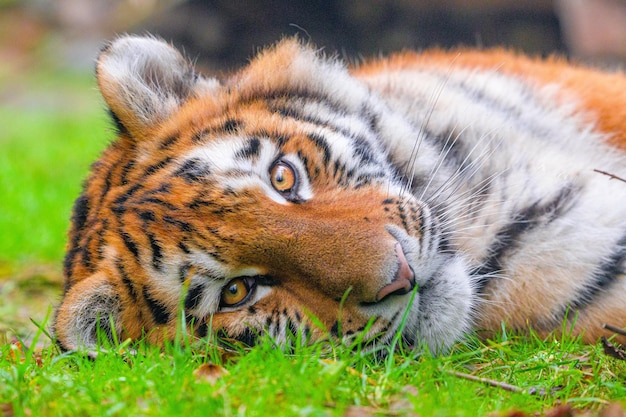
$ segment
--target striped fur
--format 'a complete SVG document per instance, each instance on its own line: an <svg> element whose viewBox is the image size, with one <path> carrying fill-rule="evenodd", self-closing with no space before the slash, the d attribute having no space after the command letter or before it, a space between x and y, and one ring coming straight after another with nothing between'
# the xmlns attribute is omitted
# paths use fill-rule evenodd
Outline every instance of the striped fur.
<svg viewBox="0 0 626 417"><path fill-rule="evenodd" d="M95 347L97 323L105 333L158 343L175 337L181 306L191 332L202 338L210 331L251 344L265 331L282 344L301 331L307 338L363 336L371 346L387 345L399 330L408 345L424 344L433 351L445 350L471 330L491 332L500 329L503 322L515 330L531 328L545 335L565 324L589 342L603 334L603 323L626 326L624 263L626 258L626 185L594 170L626 178L626 79L623 75L595 72L557 60L539 61L501 51L472 51L407 53L349 68L294 40L286 40L258 55L246 68L223 80L202 77L172 47L154 38L121 37L106 47L98 58L97 73L99 86L118 128L119 137L96 162L75 207L65 263L66 289L55 323L57 339L63 348ZM237 305L224 301L235 282L250 289L248 295ZM273 180L282 182L285 166L294 185L284 190Z"/></svg>

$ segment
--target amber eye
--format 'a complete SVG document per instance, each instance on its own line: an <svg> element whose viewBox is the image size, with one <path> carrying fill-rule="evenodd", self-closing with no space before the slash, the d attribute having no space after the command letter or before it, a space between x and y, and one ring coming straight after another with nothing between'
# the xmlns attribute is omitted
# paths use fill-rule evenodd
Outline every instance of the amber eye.
<svg viewBox="0 0 626 417"><path fill-rule="evenodd" d="M270 171L270 175L272 186L279 192L283 194L290 194L294 192L297 185L297 174L293 167L289 164L283 161L279 161L273 165Z"/></svg>
<svg viewBox="0 0 626 417"><path fill-rule="evenodd" d="M252 279L245 277L243 278L236 278L230 281L223 289L221 295L220 305L224 307L231 307L241 303L246 300L251 293L254 285Z"/></svg>

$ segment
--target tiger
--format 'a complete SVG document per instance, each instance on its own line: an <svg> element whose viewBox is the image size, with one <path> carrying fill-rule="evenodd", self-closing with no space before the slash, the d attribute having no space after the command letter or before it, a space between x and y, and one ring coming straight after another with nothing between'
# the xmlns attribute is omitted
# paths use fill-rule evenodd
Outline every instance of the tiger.
<svg viewBox="0 0 626 417"><path fill-rule="evenodd" d="M297 38L285 38L262 50L242 69L221 75L203 75L180 51L156 36L123 35L106 44L97 58L96 79L117 136L94 164L73 209L64 265L64 290L53 325L57 342L64 351L97 347L103 334L111 340L141 340L160 346L184 333L199 341L212 336L253 346L266 336L280 347L294 340L360 340L371 349L385 349L394 343L443 353L472 334L494 334L503 328L548 336L563 329L591 344L607 333L603 325L626 326L626 183L626 92L626 78L622 72L595 69L560 57L531 57L506 49L434 49L401 52L353 63Z"/></svg>

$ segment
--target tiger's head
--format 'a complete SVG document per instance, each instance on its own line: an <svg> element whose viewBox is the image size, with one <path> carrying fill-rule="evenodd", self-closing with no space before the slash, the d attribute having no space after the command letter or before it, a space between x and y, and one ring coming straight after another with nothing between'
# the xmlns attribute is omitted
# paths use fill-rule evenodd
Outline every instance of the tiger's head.
<svg viewBox="0 0 626 417"><path fill-rule="evenodd" d="M399 331L408 344L424 343L433 350L445 349L458 340L470 325L474 294L464 261L446 250L445 229L435 210L413 195L411 185L392 155L398 141L415 141L419 134L399 116L394 114L338 61L322 57L313 48L289 39L263 52L242 71L220 80L201 76L175 49L154 37L121 37L104 48L97 62L97 82L117 127L118 137L93 166L83 192L75 204L65 264L66 287L54 326L59 343L68 350L97 344L97 327L118 337L145 338L156 344L175 336L181 310L191 331L201 337L211 331L252 344L259 334L268 333L280 344L301 330L310 340L327 335L345 337L366 333L363 340L386 346Z"/></svg>

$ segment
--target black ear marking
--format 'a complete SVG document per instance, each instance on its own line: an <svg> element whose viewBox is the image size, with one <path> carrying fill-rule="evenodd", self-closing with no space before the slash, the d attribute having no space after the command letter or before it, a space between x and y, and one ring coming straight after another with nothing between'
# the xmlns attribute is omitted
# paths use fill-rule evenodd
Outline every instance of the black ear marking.
<svg viewBox="0 0 626 417"><path fill-rule="evenodd" d="M130 136L130 132L128 130L121 121L119 117L109 108L107 111L110 117L110 118L114 125L115 132L117 136Z"/></svg>

